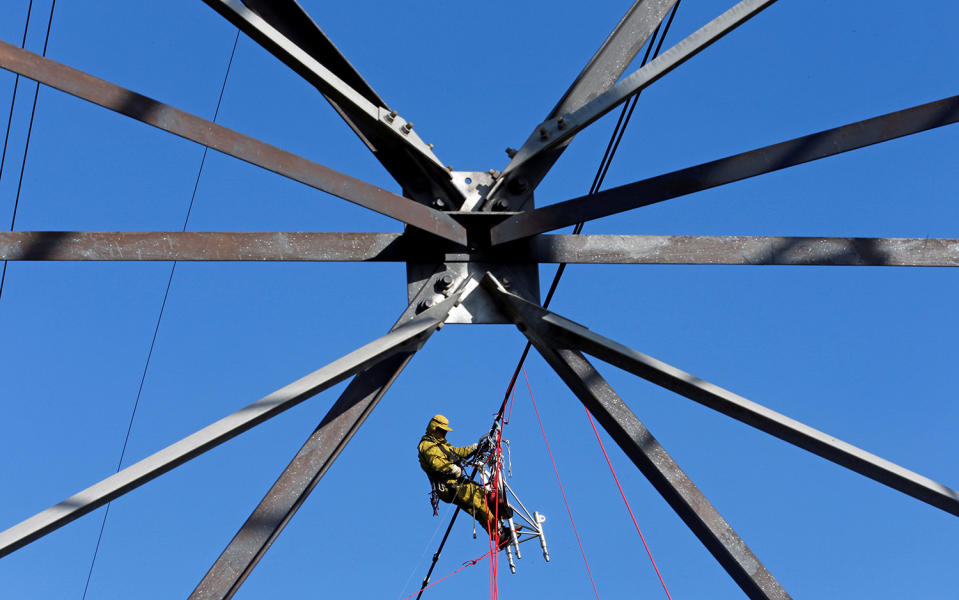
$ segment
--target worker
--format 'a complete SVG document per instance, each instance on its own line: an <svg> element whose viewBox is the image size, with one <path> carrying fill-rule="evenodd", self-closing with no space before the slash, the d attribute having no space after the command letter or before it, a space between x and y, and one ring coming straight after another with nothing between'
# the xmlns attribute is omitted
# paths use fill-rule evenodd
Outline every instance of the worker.
<svg viewBox="0 0 959 600"><path fill-rule="evenodd" d="M497 519L489 506L491 499L488 490L467 479L463 472L462 461L472 458L485 449L486 437L478 444L462 447L454 447L446 439L447 432L452 431L447 418L437 413L428 423L425 434L418 443L418 454L420 466L428 476L432 487L431 498L435 515L439 500L448 503L452 502L470 514L485 528L492 538L497 533L501 548L510 540L509 530L505 527L497 528ZM511 518L513 512L506 502L504 497L499 500L498 517L506 519Z"/></svg>

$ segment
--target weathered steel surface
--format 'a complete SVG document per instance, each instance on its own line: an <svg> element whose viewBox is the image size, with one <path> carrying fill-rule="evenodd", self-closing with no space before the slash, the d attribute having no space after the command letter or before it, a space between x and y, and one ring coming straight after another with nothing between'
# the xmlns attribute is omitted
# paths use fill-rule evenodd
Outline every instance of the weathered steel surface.
<svg viewBox="0 0 959 600"><path fill-rule="evenodd" d="M578 132L621 104L735 29L777 0L743 0L726 11L643 67L634 72L583 106L566 114L556 116L540 124L520 149L503 173L507 175L545 150L568 142Z"/></svg>
<svg viewBox="0 0 959 600"><path fill-rule="evenodd" d="M16 231L0 233L0 261L308 261L325 262L388 261L421 264L422 278L430 275L437 262L448 262L450 272L461 280L459 263L474 263L469 272L476 274L500 264L509 265L548 263L715 265L892 266L959 267L959 239L923 238L842 238L727 236L540 235L504 246L461 253L451 246L425 244L421 238L395 233L211 232L95 232ZM511 278L531 289L537 287L535 273L513 273ZM410 289L410 299L418 292L419 286Z"/></svg>
<svg viewBox="0 0 959 600"><path fill-rule="evenodd" d="M493 243L501 243L614 214L718 186L954 123L959 121L959 95L797 138L600 192L547 206L511 217L493 228L491 235Z"/></svg>
<svg viewBox="0 0 959 600"><path fill-rule="evenodd" d="M458 243L465 243L466 238L464 229L446 214L232 130L7 43L0 41L0 67L174 134L274 172Z"/></svg>
<svg viewBox="0 0 959 600"><path fill-rule="evenodd" d="M557 347L537 314L527 309L524 301L517 302L490 278L484 282L537 350L600 423L673 509L742 589L753 600L785 600L791 598L744 542L605 380L579 352Z"/></svg>
<svg viewBox="0 0 959 600"><path fill-rule="evenodd" d="M417 348L442 324L455 299L447 302L419 315L415 320L403 324L386 335L363 346L339 359L132 465L40 513L0 533L0 558L113 500L176 467L281 413L326 389L396 354L409 352Z"/></svg>
<svg viewBox="0 0 959 600"><path fill-rule="evenodd" d="M578 109L614 85L678 0L636 0L547 117L551 119ZM504 201L507 207L514 209L525 207L523 195L534 190L561 155L571 139L562 144L544 151L518 168L511 167L514 158L504 171L510 175L504 178L491 194L483 208L492 211L498 199ZM518 194L516 185L510 185L509 180L521 181Z"/></svg>
<svg viewBox="0 0 959 600"><path fill-rule="evenodd" d="M401 234L391 233L181 232L17 232L0 232L0 260L136 261L402 261L417 250L408 248Z"/></svg>
<svg viewBox="0 0 959 600"><path fill-rule="evenodd" d="M540 235L529 239L527 252L530 260L543 263L656 264L693 265L808 265L831 266L906 266L949 267L959 266L959 239L901 238L827 238L805 237L739 236Z"/></svg>
<svg viewBox="0 0 959 600"><path fill-rule="evenodd" d="M516 311L522 310L527 320L548 331L551 338L568 347L580 350L710 408L915 498L959 517L959 492L763 406L660 361L602 336L584 327L512 295L500 293L500 297L509 301Z"/></svg>

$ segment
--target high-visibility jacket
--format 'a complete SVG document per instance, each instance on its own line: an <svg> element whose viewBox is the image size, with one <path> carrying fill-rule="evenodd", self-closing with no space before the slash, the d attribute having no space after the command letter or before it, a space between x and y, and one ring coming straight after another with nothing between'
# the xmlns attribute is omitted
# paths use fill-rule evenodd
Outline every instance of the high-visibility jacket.
<svg viewBox="0 0 959 600"><path fill-rule="evenodd" d="M422 437L418 447L418 459L421 467L432 483L442 483L454 488L458 480L453 474L453 465L464 459L470 458L476 452L476 446L454 447L444 438L435 435L430 432Z"/></svg>

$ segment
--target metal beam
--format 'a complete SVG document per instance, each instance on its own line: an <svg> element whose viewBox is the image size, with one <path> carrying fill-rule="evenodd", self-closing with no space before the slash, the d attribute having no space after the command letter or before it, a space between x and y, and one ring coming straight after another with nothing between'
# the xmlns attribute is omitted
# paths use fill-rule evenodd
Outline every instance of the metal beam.
<svg viewBox="0 0 959 600"><path fill-rule="evenodd" d="M738 236L570 235L539 235L502 246L468 252L453 247L427 246L404 234L387 233L216 232L96 232L17 231L0 233L0 261L196 261L425 262L512 264L545 263L713 265L887 266L959 267L959 239L923 238L841 238Z"/></svg>
<svg viewBox="0 0 959 600"><path fill-rule="evenodd" d="M412 125L390 109L294 0L203 0L210 6L318 89L409 195L428 204L440 197L449 207L461 205L466 198L452 183L450 173L434 154L430 145L426 144L412 129Z"/></svg>
<svg viewBox="0 0 959 600"><path fill-rule="evenodd" d="M88 488L0 533L0 558L113 500L174 468L285 411L326 389L398 353L407 353L419 347L442 324L459 295L454 296L422 313L415 319L302 378L132 465Z"/></svg>
<svg viewBox="0 0 959 600"><path fill-rule="evenodd" d="M954 515L959 516L959 492L763 406L602 336L499 288L496 298L509 306L511 311L543 330L564 346L580 350L737 420ZM494 281L484 281L486 287L496 289Z"/></svg>
<svg viewBox="0 0 959 600"><path fill-rule="evenodd" d="M356 375L317 427L206 574L190 596L190 600L224 600L232 598L289 522L413 356L413 352L404 352L393 356ZM397 321L393 329L413 319L421 300L432 295L432 289L425 285Z"/></svg>
<svg viewBox="0 0 959 600"><path fill-rule="evenodd" d="M506 246L503 253L519 261L550 263L716 265L795 265L818 266L898 266L959 267L959 239L901 238L864 238L739 236L569 235L537 235Z"/></svg>
<svg viewBox="0 0 959 600"><path fill-rule="evenodd" d="M492 243L502 243L614 214L771 172L954 123L959 121L959 95L838 127L709 162L585 196L547 206L511 217L491 229Z"/></svg>
<svg viewBox="0 0 959 600"><path fill-rule="evenodd" d="M744 542L605 380L578 351L557 348L537 318L531 318L513 302L503 301L502 308L513 316L518 327L555 371L598 421L745 593L752 600L783 600L791 598ZM503 300L505 290L500 287L496 297Z"/></svg>
<svg viewBox="0 0 959 600"><path fill-rule="evenodd" d="M466 244L465 230L448 215L288 152L193 115L7 43L0 41L0 67L145 123L305 184L460 244Z"/></svg>
<svg viewBox="0 0 959 600"><path fill-rule="evenodd" d="M58 232L16 231L0 233L0 260L37 261L41 260L74 261L383 261L404 261L420 252L399 233L194 232Z"/></svg>
<svg viewBox="0 0 959 600"><path fill-rule="evenodd" d="M547 120L569 113L581 107L614 85L678 0L636 0L590 60L564 95L548 115ZM542 152L533 160L528 161L520 168L512 168L513 159L505 171L511 173L510 178L501 178L487 199L484 209L490 211L498 199L505 198L507 207L520 208L509 200L511 186L506 179L522 181L519 187L525 193L532 192L559 158L571 139L563 143Z"/></svg>
<svg viewBox="0 0 959 600"><path fill-rule="evenodd" d="M568 142L575 134L694 56L775 2L777 0L743 0L659 56L583 106L571 112L548 119L538 126L504 170L502 175L507 176L516 171L522 165L545 150Z"/></svg>

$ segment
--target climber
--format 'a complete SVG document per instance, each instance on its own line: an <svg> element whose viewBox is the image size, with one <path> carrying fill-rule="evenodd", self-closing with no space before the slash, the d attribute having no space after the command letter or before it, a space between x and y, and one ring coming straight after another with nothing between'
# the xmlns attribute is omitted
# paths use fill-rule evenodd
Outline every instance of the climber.
<svg viewBox="0 0 959 600"><path fill-rule="evenodd" d="M510 530L503 525L497 529L497 516L502 519L508 519L512 517L513 512L506 502L505 498L500 498L496 515L490 508L490 491L470 480L463 472L464 461L474 458L491 449L488 437L484 436L478 444L462 447L453 447L446 439L446 433L452 429L446 416L436 414L428 423L426 433L421 439L418 446L418 455L420 466L427 475L431 484L431 502L436 516L439 499L447 503L452 502L470 514L485 528L492 538L496 536L502 549L510 541Z"/></svg>

